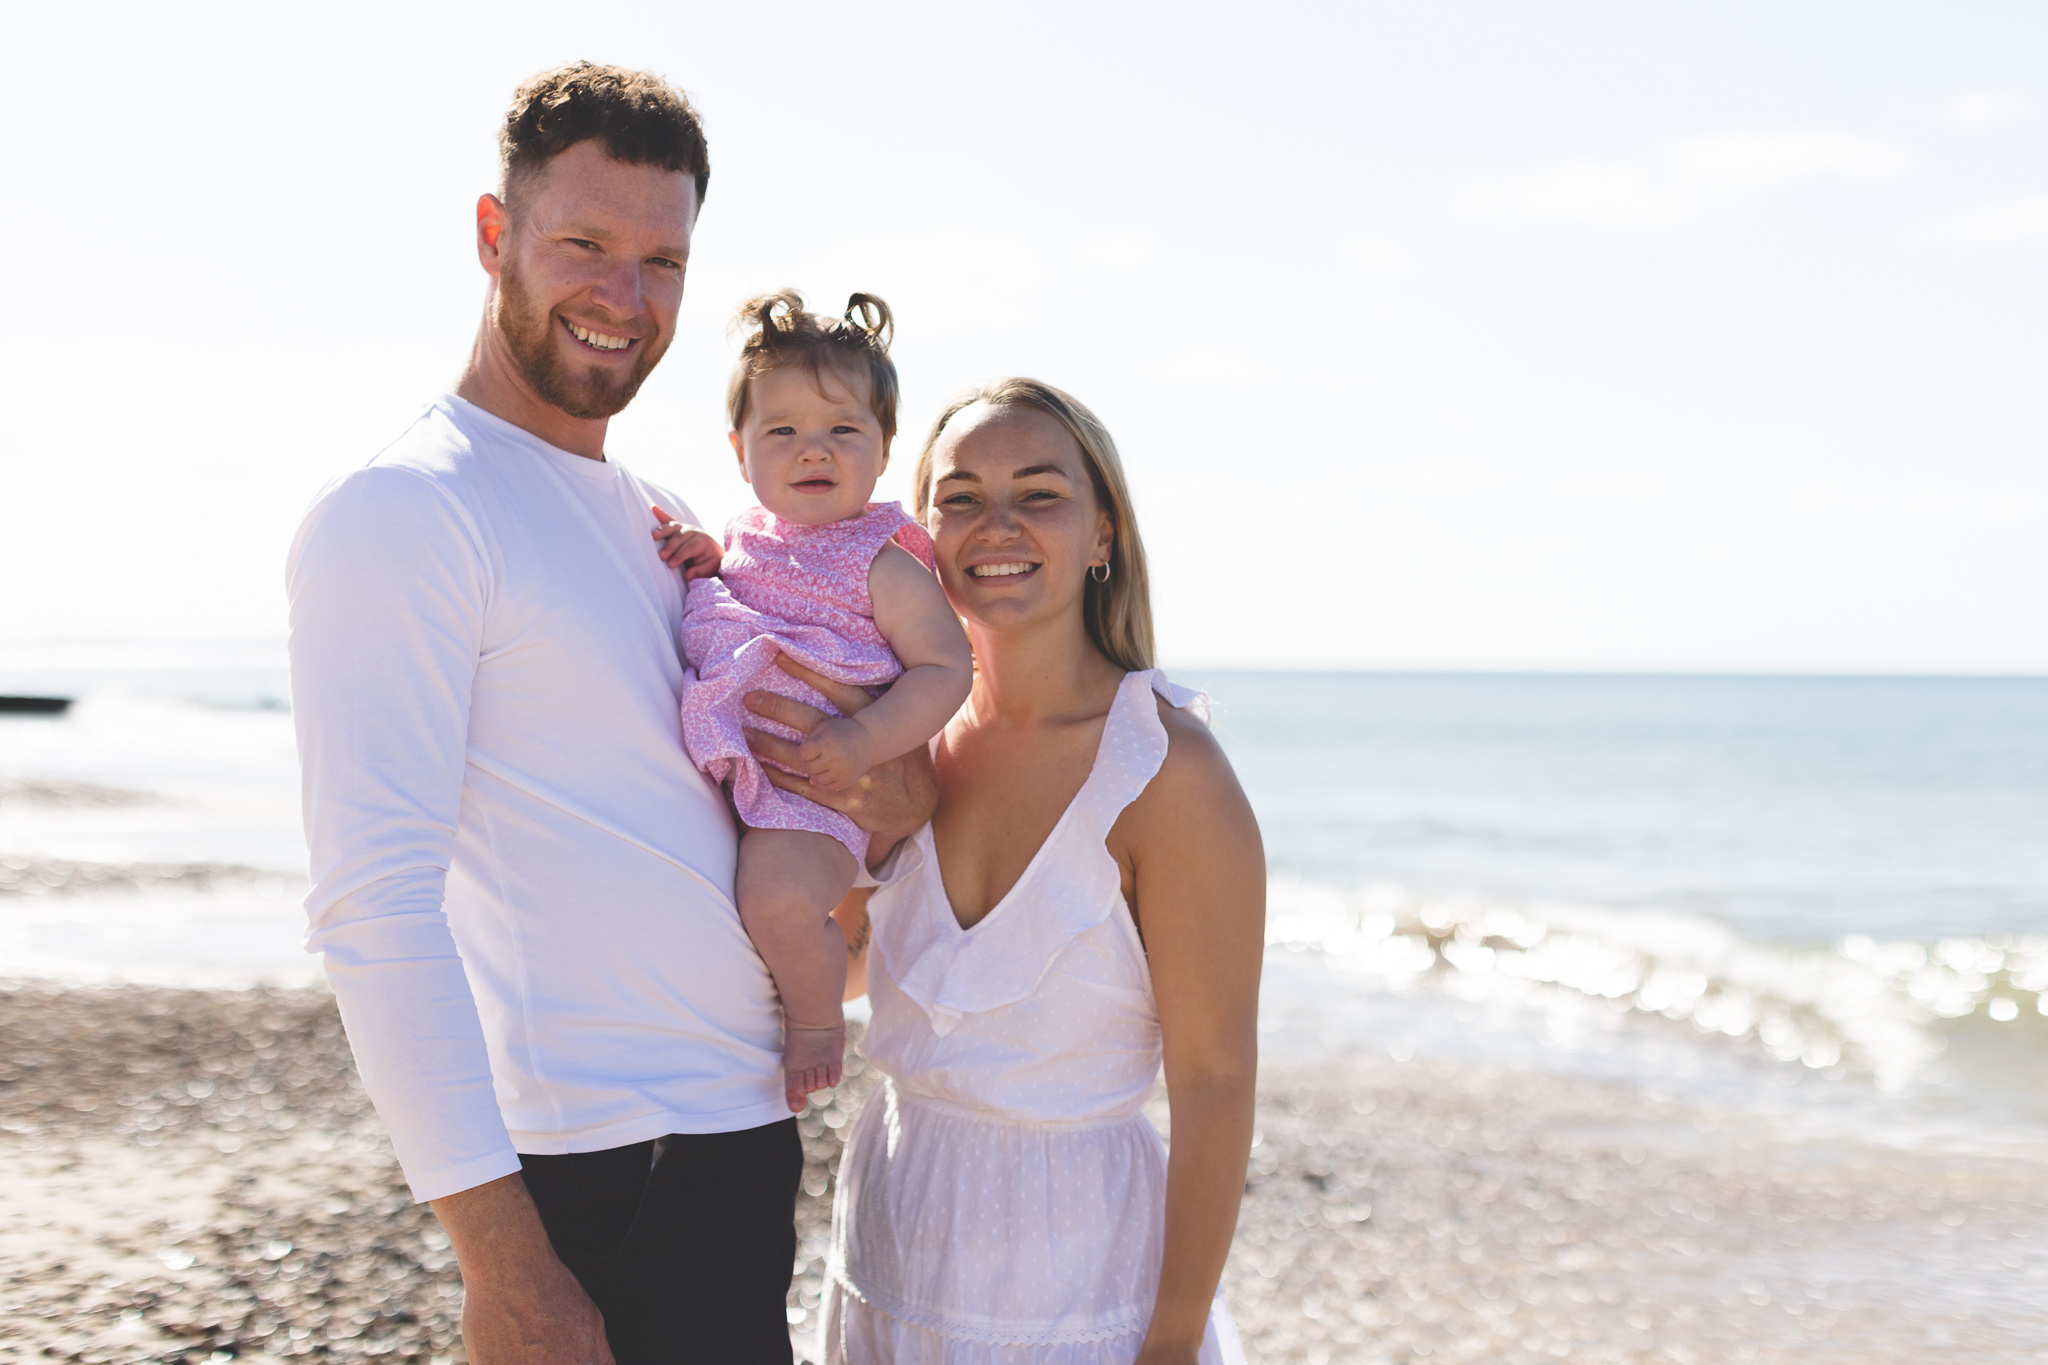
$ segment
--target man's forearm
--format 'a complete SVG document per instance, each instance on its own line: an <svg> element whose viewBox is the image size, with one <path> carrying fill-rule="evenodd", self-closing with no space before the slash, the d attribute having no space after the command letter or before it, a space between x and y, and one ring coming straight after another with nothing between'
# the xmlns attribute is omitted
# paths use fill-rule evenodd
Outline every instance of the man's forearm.
<svg viewBox="0 0 2048 1365"><path fill-rule="evenodd" d="M444 1227L463 1270L465 1283L491 1282L514 1277L523 1269L529 1269L541 1258L557 1261L540 1218L521 1175L513 1174L431 1201L431 1206Z"/></svg>
<svg viewBox="0 0 2048 1365"><path fill-rule="evenodd" d="M601 1316L585 1291L555 1253L521 1175L514 1174L432 1201L460 1263L464 1282L463 1336L470 1360L476 1365L613 1365Z"/></svg>

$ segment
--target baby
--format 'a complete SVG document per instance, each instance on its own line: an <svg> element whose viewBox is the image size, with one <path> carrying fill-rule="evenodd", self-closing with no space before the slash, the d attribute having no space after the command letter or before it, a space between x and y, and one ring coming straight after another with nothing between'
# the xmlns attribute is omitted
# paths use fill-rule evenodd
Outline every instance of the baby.
<svg viewBox="0 0 2048 1365"><path fill-rule="evenodd" d="M742 825L735 895L743 923L772 974L784 1008L784 1087L791 1112L802 1111L807 1092L839 1084L844 1049L845 940L829 919L866 857L868 837L848 816L772 786L745 742L744 726L800 740L801 774L825 791L847 791L871 767L922 746L943 728L969 694L973 663L964 633L935 578L931 540L897 503L869 503L895 433L898 380L887 350L893 326L887 305L872 295L854 294L842 320L806 313L800 295L788 290L744 304L738 320L750 330L728 389L729 438L760 504L732 521L722 550L706 533L670 522L656 530L664 559L690 578L681 629L685 655L699 673L681 702L684 740L693 763L726 786ZM854 717L842 716L822 695L776 666L779 654L836 681L888 690ZM835 715L804 736L747 711L743 698L756 689L793 697Z"/></svg>

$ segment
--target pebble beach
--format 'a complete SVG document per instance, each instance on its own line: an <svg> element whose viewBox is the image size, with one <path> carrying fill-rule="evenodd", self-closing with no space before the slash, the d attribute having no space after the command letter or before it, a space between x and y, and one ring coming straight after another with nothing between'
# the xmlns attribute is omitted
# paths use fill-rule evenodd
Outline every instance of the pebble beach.
<svg viewBox="0 0 2048 1365"><path fill-rule="evenodd" d="M2048 1175L2036 1161L1943 1158L1843 1144L1796 1147L1714 1130L1720 1120L1622 1084L1364 1053L1314 1064L1269 1064L1261 1084L1259 1129L1226 1288L1252 1362L1898 1362L2039 1360L2048 1341ZM0 1360L101 1362L344 1361L459 1363L460 1276L430 1210L412 1203L354 1071L332 999L321 989L199 990L16 983L0 988ZM801 1120L808 1154L789 1318L800 1355L810 1347L839 1141L873 1079L854 1055L847 1085Z"/></svg>

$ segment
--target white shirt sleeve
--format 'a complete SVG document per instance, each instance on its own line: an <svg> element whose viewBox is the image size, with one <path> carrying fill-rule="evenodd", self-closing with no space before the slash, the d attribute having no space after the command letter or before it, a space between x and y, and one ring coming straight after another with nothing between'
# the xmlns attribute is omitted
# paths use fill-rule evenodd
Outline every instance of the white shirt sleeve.
<svg viewBox="0 0 2048 1365"><path fill-rule="evenodd" d="M444 911L444 895L462 797L472 685L483 646L490 569L479 538L464 511L429 480L402 468L370 467L342 479L311 510L293 545L288 566L292 692L311 865L308 950L322 953L363 1082L384 1122L416 1199L433 1200L514 1172L520 1167L497 1102L478 1011Z"/></svg>

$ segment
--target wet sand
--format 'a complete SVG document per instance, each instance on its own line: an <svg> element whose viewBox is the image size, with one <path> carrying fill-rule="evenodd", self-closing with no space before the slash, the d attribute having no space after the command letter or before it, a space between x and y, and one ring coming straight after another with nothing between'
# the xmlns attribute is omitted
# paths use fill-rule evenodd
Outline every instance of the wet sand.
<svg viewBox="0 0 2048 1365"><path fill-rule="evenodd" d="M1946 1162L1858 1148L1783 1147L1617 1086L1468 1067L1359 1059L1310 1071L1270 1066L1261 1091L1260 1133L1227 1286L1252 1361L1972 1362L2038 1360L2048 1351L2048 1168L2025 1161ZM458 1361L459 1274L430 1213L411 1203L353 1071L331 1001L322 991L79 990L31 984L0 988L0 1361ZM790 1292L798 1340L813 1322L837 1141L872 1078L862 1073L803 1122L809 1159L799 1223L805 1267Z"/></svg>

